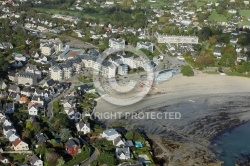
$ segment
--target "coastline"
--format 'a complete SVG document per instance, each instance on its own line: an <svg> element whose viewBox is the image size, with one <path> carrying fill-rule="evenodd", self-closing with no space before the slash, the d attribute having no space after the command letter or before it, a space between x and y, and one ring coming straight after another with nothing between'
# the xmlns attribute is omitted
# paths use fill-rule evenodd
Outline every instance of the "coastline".
<svg viewBox="0 0 250 166"><path fill-rule="evenodd" d="M162 140L166 139L172 143L181 145L180 148L168 153L167 157L169 161L169 165L198 165L196 163L203 165L216 164L221 166L221 162L214 162L216 157L210 146L213 138L220 133L230 128L237 126L250 119L250 103L248 104L250 97L250 78L233 77L216 75L199 74L194 77L184 77L180 75L174 77L170 80L161 84L156 85L157 89L151 91L147 97L140 102L130 106L122 107L116 106L106 102L101 99L98 103L96 110L98 112L112 112L121 111L125 112L148 111L157 111L161 112L168 111L179 112L183 115L181 120L152 120L154 119L137 120L133 119L119 120L129 124L128 128L135 129L139 128L144 131L149 135L153 137L158 137ZM112 123L117 120L104 120L104 122L108 124Z"/></svg>

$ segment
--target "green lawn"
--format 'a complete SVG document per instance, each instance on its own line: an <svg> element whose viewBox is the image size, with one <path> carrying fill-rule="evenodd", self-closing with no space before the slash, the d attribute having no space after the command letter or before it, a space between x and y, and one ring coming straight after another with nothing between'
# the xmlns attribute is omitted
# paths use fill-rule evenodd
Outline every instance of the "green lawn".
<svg viewBox="0 0 250 166"><path fill-rule="evenodd" d="M240 15L246 17L250 17L250 10L240 10L239 13Z"/></svg>
<svg viewBox="0 0 250 166"><path fill-rule="evenodd" d="M36 8L33 8L39 12L50 14L60 14L73 16L79 18L83 18L87 19L89 18L93 19L106 17L104 15L94 14L85 14L79 11L66 10L54 9L37 8Z"/></svg>
<svg viewBox="0 0 250 166"><path fill-rule="evenodd" d="M215 71L206 71L203 73L210 74L219 74L219 72Z"/></svg>
<svg viewBox="0 0 250 166"><path fill-rule="evenodd" d="M28 154L10 154L11 157L13 157L13 159L18 161L19 163L23 163L24 162L27 155Z"/></svg>
<svg viewBox="0 0 250 166"><path fill-rule="evenodd" d="M148 1L144 3L145 6L150 5L152 7L157 8L161 8L168 5L168 2L165 0L166 1L162 1L150 2Z"/></svg>
<svg viewBox="0 0 250 166"><path fill-rule="evenodd" d="M250 78L250 74L244 74L236 72L226 71L225 70L225 74L229 76L235 76L246 77Z"/></svg>
<svg viewBox="0 0 250 166"><path fill-rule="evenodd" d="M217 2L219 1L217 0L202 0L200 1L207 2L214 2L212 3Z"/></svg>
<svg viewBox="0 0 250 166"><path fill-rule="evenodd" d="M211 13L210 17L209 15L209 20L213 20L219 22L227 22L227 17L221 14L218 14L217 11L213 10Z"/></svg>
<svg viewBox="0 0 250 166"><path fill-rule="evenodd" d="M207 3L203 2L199 1L200 2L195 2L196 7L198 8L205 5Z"/></svg>

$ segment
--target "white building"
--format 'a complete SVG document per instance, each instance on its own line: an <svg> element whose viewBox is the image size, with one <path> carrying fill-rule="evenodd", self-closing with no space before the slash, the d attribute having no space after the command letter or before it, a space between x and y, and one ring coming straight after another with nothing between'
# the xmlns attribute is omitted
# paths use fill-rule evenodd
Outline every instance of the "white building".
<svg viewBox="0 0 250 166"><path fill-rule="evenodd" d="M58 53L64 50L63 45L63 44L60 39L56 38L54 39L41 39L40 42L40 49L42 54L48 56L52 55L54 53Z"/></svg>
<svg viewBox="0 0 250 166"><path fill-rule="evenodd" d="M116 148L116 151L115 151L117 159L122 160L127 160L131 158L131 155L129 147L124 147L126 148Z"/></svg>
<svg viewBox="0 0 250 166"><path fill-rule="evenodd" d="M37 116L38 114L38 109L37 105L34 105L32 106L28 109L29 115Z"/></svg>
<svg viewBox="0 0 250 166"><path fill-rule="evenodd" d="M52 78L54 80L58 80L59 81L63 79L63 70L58 66L52 66L50 69L50 78Z"/></svg>
<svg viewBox="0 0 250 166"><path fill-rule="evenodd" d="M86 122L82 121L81 121L77 123L76 122L76 127L78 132L84 132L82 133L86 134L90 132L90 124Z"/></svg>
<svg viewBox="0 0 250 166"><path fill-rule="evenodd" d="M124 49L125 47L125 40L120 38L118 39L112 38L110 39L109 40L109 47L116 49Z"/></svg>
<svg viewBox="0 0 250 166"><path fill-rule="evenodd" d="M111 129L103 131L103 133L101 135L102 137L108 139L106 140L112 141L116 139L116 138L122 136L114 129Z"/></svg>
<svg viewBox="0 0 250 166"><path fill-rule="evenodd" d="M152 53L153 53L153 49L154 47L153 43L149 42L137 42L137 44L136 48L139 49L145 49L151 52Z"/></svg>
<svg viewBox="0 0 250 166"><path fill-rule="evenodd" d="M33 74L34 73L25 72L21 72L17 74L17 80L18 84L22 84L23 85L27 84L32 85L36 85L37 83L37 75Z"/></svg>
<svg viewBox="0 0 250 166"><path fill-rule="evenodd" d="M121 64L123 65L119 65L118 68L118 74L121 75L127 75L128 73L128 66L125 64Z"/></svg>
<svg viewBox="0 0 250 166"><path fill-rule="evenodd" d="M104 77L111 78L115 77L116 73L116 65L115 65L109 61L105 61L105 63L104 61L101 68L101 72Z"/></svg>
<svg viewBox="0 0 250 166"><path fill-rule="evenodd" d="M32 166L43 166L43 161L35 155L31 156L33 157L30 157L29 161L31 165Z"/></svg>
<svg viewBox="0 0 250 166"><path fill-rule="evenodd" d="M157 38L158 43L174 43L179 44L177 43L188 44L198 44L198 37L194 36L176 36L160 35L157 31L155 34L156 40Z"/></svg>

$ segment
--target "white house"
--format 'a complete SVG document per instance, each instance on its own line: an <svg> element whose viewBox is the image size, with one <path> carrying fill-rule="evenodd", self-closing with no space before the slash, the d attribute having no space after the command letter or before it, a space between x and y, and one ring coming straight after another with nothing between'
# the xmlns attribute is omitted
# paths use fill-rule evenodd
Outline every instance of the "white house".
<svg viewBox="0 0 250 166"><path fill-rule="evenodd" d="M116 148L116 151L115 151L117 159L122 160L126 160L131 159L131 155L129 147L124 147L126 148Z"/></svg>
<svg viewBox="0 0 250 166"><path fill-rule="evenodd" d="M34 116L38 115L38 106L36 105L31 106L28 110L29 114L29 115L33 115Z"/></svg>
<svg viewBox="0 0 250 166"><path fill-rule="evenodd" d="M102 137L108 139L106 140L112 141L116 139L116 138L122 136L114 129L111 129L103 131L103 133L101 135Z"/></svg>
<svg viewBox="0 0 250 166"><path fill-rule="evenodd" d="M29 161L31 165L32 166L43 166L43 161L35 155L31 156L33 157L30 157Z"/></svg>
<svg viewBox="0 0 250 166"><path fill-rule="evenodd" d="M124 146L126 142L119 136L120 137L115 138L113 141L113 145L117 147L119 147Z"/></svg>
<svg viewBox="0 0 250 166"><path fill-rule="evenodd" d="M15 133L14 131L10 130L9 129L6 133L6 138L10 141L8 142L13 142L14 141L18 138L19 138Z"/></svg>
<svg viewBox="0 0 250 166"><path fill-rule="evenodd" d="M86 134L90 132L90 124L87 122L85 122L81 120L80 122L76 123L76 127L78 132L84 132L82 133Z"/></svg>
<svg viewBox="0 0 250 166"><path fill-rule="evenodd" d="M25 151L29 150L28 144L24 142L19 138L16 139L16 140L12 142L12 147L13 147L15 151L20 151L21 150Z"/></svg>

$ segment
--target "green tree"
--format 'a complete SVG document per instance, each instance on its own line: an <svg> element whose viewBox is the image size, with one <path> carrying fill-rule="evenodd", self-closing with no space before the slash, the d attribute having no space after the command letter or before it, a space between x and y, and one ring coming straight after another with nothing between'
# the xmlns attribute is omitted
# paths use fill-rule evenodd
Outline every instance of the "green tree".
<svg viewBox="0 0 250 166"><path fill-rule="evenodd" d="M194 76L194 72L192 68L188 65L183 66L181 68L181 72L183 75L184 76Z"/></svg>
<svg viewBox="0 0 250 166"><path fill-rule="evenodd" d="M117 160L116 162L115 157L113 153L111 153L103 151L97 158L98 165L105 165L103 164L110 166L117 165Z"/></svg>
<svg viewBox="0 0 250 166"><path fill-rule="evenodd" d="M219 59L219 63L221 66L228 67L233 67L235 64L236 57L234 55L230 54L223 54L221 57L220 61Z"/></svg>
<svg viewBox="0 0 250 166"><path fill-rule="evenodd" d="M59 101L55 101L54 103L53 101L53 110L54 114L56 114L60 112L61 111L61 107L59 103Z"/></svg>
<svg viewBox="0 0 250 166"><path fill-rule="evenodd" d="M65 163L64 159L62 158L64 157L60 157L57 161L57 162L56 166L63 166Z"/></svg>
<svg viewBox="0 0 250 166"><path fill-rule="evenodd" d="M56 132L59 132L59 129L64 128L68 128L70 125L68 118L69 117L65 114L56 114L50 121L49 123L52 130Z"/></svg>

